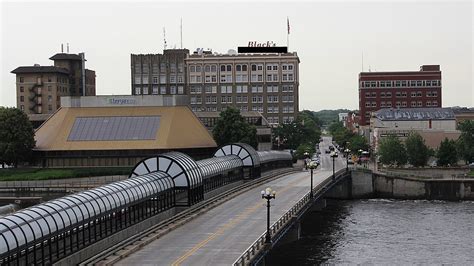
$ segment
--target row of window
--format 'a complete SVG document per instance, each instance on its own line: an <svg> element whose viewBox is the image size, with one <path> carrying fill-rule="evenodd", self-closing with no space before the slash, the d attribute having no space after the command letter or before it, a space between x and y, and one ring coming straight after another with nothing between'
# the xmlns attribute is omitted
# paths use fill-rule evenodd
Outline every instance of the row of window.
<svg viewBox="0 0 474 266"><path fill-rule="evenodd" d="M63 77L58 77L57 75L56 80L57 83L62 83L66 84L68 83L68 79ZM52 76L48 76L47 78L48 82L53 82L54 77ZM19 81L20 83L24 83L25 82L25 78L23 77L19 77ZM37 83L42 83L43 80L42 77L37 77Z"/></svg>
<svg viewBox="0 0 474 266"><path fill-rule="evenodd" d="M235 86L235 92L232 85L221 85L220 88L220 93L248 93L249 91L247 85L239 85ZM279 93L279 85L266 85L266 93ZM251 86L251 93L263 93L265 87L261 85ZM190 94L202 94L202 86L190 86ZM205 93L214 94L218 92L218 86L205 86ZM280 87L282 92L293 92L294 90L293 85L284 85Z"/></svg>
<svg viewBox="0 0 474 266"><path fill-rule="evenodd" d="M264 96L260 95L253 95L252 97L244 96L235 96L235 103L248 103L250 98L253 103L263 103ZM194 96L190 97L190 104L202 104L203 98L207 104L217 104L217 96L207 96L204 98L200 96ZM282 95L282 103L294 103L294 95ZM279 96L273 95L269 95L271 96L267 96L267 103L279 103ZM221 96L221 103L233 103L234 96Z"/></svg>
<svg viewBox="0 0 474 266"><path fill-rule="evenodd" d="M441 86L441 80L398 80L394 81L361 81L361 82L360 86L364 88L377 88L398 87L434 87Z"/></svg>
<svg viewBox="0 0 474 266"><path fill-rule="evenodd" d="M160 75L159 77L157 76L153 76L152 79L152 84L167 84L167 76L165 75ZM142 76L138 75L139 76L135 76L135 84L150 84L149 82L149 78L147 75ZM184 77L181 75L170 75L169 78L169 83L184 83Z"/></svg>
<svg viewBox="0 0 474 266"><path fill-rule="evenodd" d="M202 78L202 74L190 74L189 81L191 83L201 83L204 81L206 83L217 83L217 75L211 75L213 74L206 75ZM219 79L220 83L230 83L234 82L233 75L231 74L221 74ZM235 74L235 83L245 82L249 82L249 76L246 74ZM287 74L285 73L281 75L281 82L295 82L294 75L291 73ZM280 79L278 74L266 74L266 82L279 82ZM257 74L252 74L250 77L252 82L263 82L263 75ZM176 81L170 77L170 82L173 83ZM182 79L178 79L178 83L183 83ZM164 76L164 81L166 81L166 76ZM165 83L167 82L161 82L160 79L160 83Z"/></svg>
<svg viewBox="0 0 474 266"><path fill-rule="evenodd" d="M156 86L152 86L152 89L151 94L156 94L154 95L161 94L184 94L184 87L182 86L170 86L169 91L167 90L166 86L159 86L161 87ZM135 87L135 95L141 95L141 94L145 95L149 94L149 89L148 85L143 87Z"/></svg>
<svg viewBox="0 0 474 266"><path fill-rule="evenodd" d="M153 63L152 66L152 72L155 73L166 73L167 68L169 67L170 72L174 73L177 72L182 73L184 69L184 64L182 63L177 63L179 64L173 63L167 63L163 62L158 65L158 63ZM145 74L149 73L149 65L147 64L142 64L138 62L136 63L135 64L135 73L143 73Z"/></svg>
<svg viewBox="0 0 474 266"><path fill-rule="evenodd" d="M192 64L194 65L189 65L189 73L199 73L203 71L207 73L217 72L217 65L204 65L204 69L201 65ZM248 64L235 64L235 71L240 72L244 72L248 71ZM231 72L234 66L230 64L220 64L220 72ZM275 63L266 63L266 71L278 71L279 64ZM261 64L251 64L250 68L252 72L255 71L263 71L263 63ZM282 71L293 71L294 68L294 64L282 64L281 67Z"/></svg>
<svg viewBox="0 0 474 266"><path fill-rule="evenodd" d="M191 108L193 112L205 112L203 111L212 112L223 111L227 109L228 108L227 106L223 106L220 108L216 106L192 106ZM251 111L253 111L263 113L264 109L264 107L260 105L255 105L250 108ZM294 107L292 106L284 106L282 111L284 111L281 113L294 113ZM233 107L236 108L242 112L247 112L249 111L249 107L247 105L243 105L239 106ZM267 107L267 113L278 113L279 108L271 106L272 107Z"/></svg>
<svg viewBox="0 0 474 266"><path fill-rule="evenodd" d="M381 98L391 98L392 96L392 92L379 92L381 93L373 92L366 92L365 95L366 98L376 98L378 94ZM426 91L425 94L426 97L437 97L438 95L438 91ZM395 93L395 97L399 98L402 97L407 97L408 93L405 91L400 91ZM423 97L423 95L422 91L415 91L410 93L411 98L412 97Z"/></svg>
<svg viewBox="0 0 474 266"><path fill-rule="evenodd" d="M436 101L426 101L425 103L425 107L438 107L438 102ZM411 107L423 107L423 102L421 101L411 101L410 104ZM392 107L392 102L387 102L381 101L379 107L383 108L387 107L388 108ZM405 101L402 102L398 101L395 103L395 107L408 107L408 103ZM369 107L373 108L378 107L376 102L366 102L364 107Z"/></svg>

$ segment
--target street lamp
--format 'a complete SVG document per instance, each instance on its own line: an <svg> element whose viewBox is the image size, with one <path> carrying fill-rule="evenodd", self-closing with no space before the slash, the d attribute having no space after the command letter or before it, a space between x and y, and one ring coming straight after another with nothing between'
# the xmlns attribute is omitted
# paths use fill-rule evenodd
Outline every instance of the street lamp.
<svg viewBox="0 0 474 266"><path fill-rule="evenodd" d="M331 158L332 156L333 162L333 179L335 179L335 158L338 157L338 153L333 151L330 155Z"/></svg>
<svg viewBox="0 0 474 266"><path fill-rule="evenodd" d="M351 151L350 149L346 148L344 151L346 155L346 173L348 170L348 163L349 159L348 158L349 154Z"/></svg>
<svg viewBox="0 0 474 266"><path fill-rule="evenodd" d="M310 198L313 198L314 197L313 190L313 169L316 169L318 165L317 162L313 161L311 161L309 165L310 170L311 174L311 183Z"/></svg>
<svg viewBox="0 0 474 266"><path fill-rule="evenodd" d="M274 191L270 188L266 188L266 189L261 191L261 193L262 199L266 199L267 201L267 228L265 240L265 243L271 243L270 226L270 200L275 198L276 192L277 191Z"/></svg>

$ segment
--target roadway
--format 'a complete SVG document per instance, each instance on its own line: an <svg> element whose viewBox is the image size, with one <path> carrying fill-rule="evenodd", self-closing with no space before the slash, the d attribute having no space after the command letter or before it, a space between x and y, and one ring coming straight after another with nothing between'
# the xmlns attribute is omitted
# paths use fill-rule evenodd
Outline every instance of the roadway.
<svg viewBox="0 0 474 266"><path fill-rule="evenodd" d="M269 186L276 191L276 198L271 201L271 223L273 223L289 209L302 197L309 191L310 183L310 171L303 171L290 174L241 194L214 208L158 239L117 263L118 265L228 265L232 263L262 234L266 231L266 201L261 198L260 192ZM332 159L324 151L330 143L331 138L324 138L320 146L322 167L314 171L314 186L332 175ZM345 162L340 157L336 159L336 171L345 166Z"/></svg>

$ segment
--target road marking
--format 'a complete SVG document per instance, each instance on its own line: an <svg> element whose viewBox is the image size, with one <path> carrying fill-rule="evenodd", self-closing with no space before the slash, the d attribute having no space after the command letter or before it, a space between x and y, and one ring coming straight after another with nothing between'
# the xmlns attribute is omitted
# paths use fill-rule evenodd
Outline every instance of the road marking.
<svg viewBox="0 0 474 266"><path fill-rule="evenodd" d="M172 263L173 266L178 266L191 256L198 250L204 246L209 242L214 239L218 236L222 235L227 229L231 229L233 227L238 223L261 207L262 203L261 202L251 207L247 207L244 212L239 214L228 222L220 227L220 228L205 239L197 244L192 248ZM279 191L277 193L283 192L293 187L294 184L301 182L301 179L309 177L305 175L295 180Z"/></svg>

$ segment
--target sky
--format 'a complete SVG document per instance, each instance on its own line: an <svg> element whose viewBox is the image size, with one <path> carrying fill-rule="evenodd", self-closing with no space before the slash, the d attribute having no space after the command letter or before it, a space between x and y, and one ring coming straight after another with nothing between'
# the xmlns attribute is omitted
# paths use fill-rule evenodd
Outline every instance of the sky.
<svg viewBox="0 0 474 266"><path fill-rule="evenodd" d="M362 71L417 71L422 64L440 64L442 72L442 103L444 107L455 106L474 107L473 46L473 3L469 1L356 1L276 2L272 1L216 2L88 1L71 2L61 1L4 1L0 2L1 25L0 58L0 106L16 106L15 75L9 72L19 66L54 64L48 58L61 51L61 43L69 43L71 53L85 52L87 61L86 67L96 71L96 90L98 95L131 95L130 54L163 53L163 27L165 27L168 48L180 48L180 20L182 19L183 47L193 51L197 48L211 48L214 52L224 53L239 46L246 46L249 41L265 42L273 41L279 46L287 46L287 16L290 23L289 50L297 52L300 59L300 109L318 110L343 108L358 109L358 74Z"/></svg>

